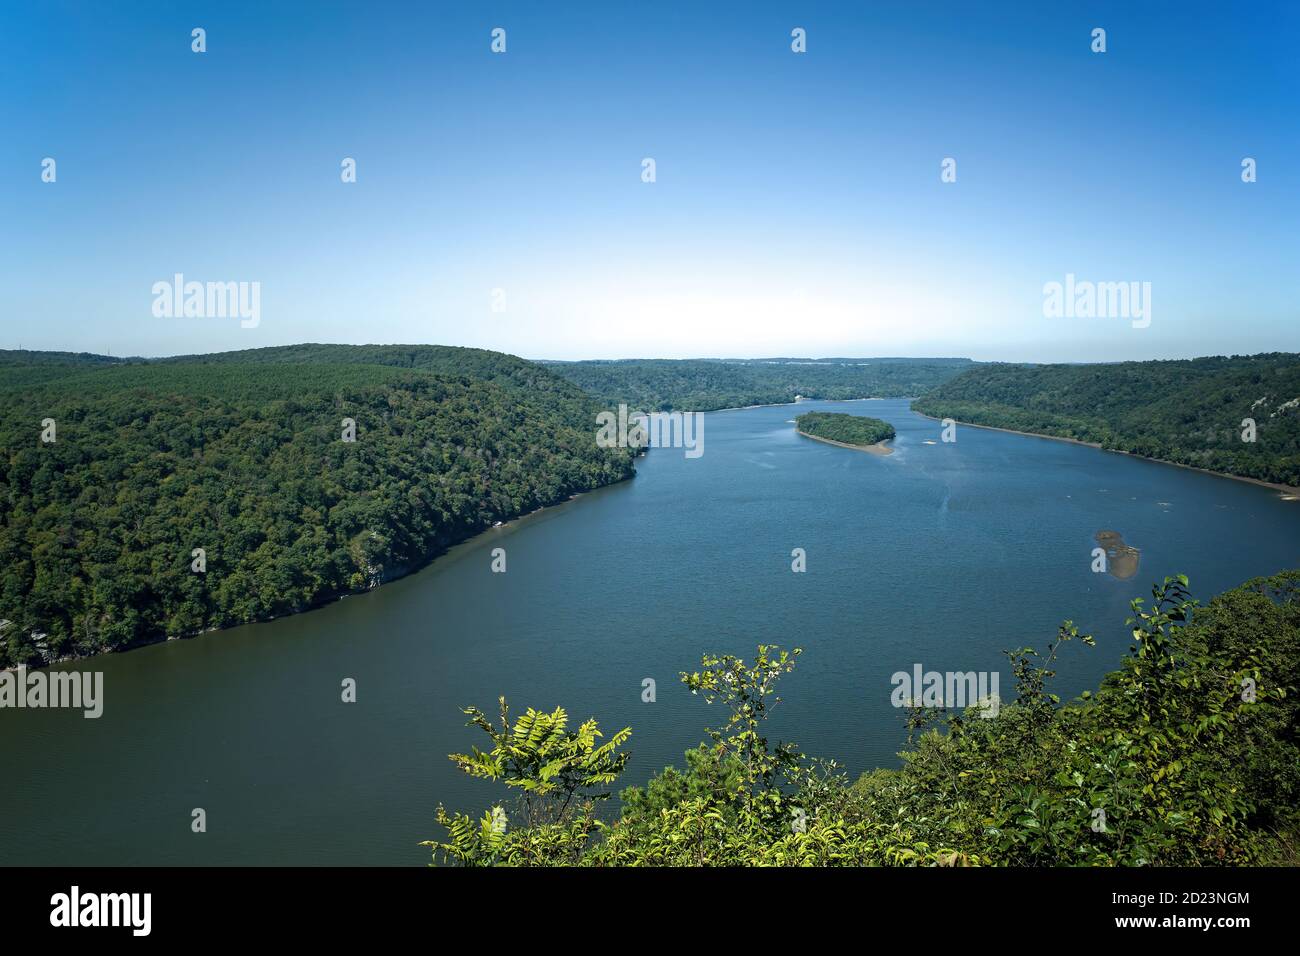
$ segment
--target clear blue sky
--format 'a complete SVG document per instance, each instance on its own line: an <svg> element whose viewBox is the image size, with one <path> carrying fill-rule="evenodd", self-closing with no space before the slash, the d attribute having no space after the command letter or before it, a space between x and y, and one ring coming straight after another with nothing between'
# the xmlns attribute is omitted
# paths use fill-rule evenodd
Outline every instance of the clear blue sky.
<svg viewBox="0 0 1300 956"><path fill-rule="evenodd" d="M302 342L431 342L486 347L538 358L913 354L1023 360L1103 360L1300 349L1300 56L1300 3L597 3L5 3L0 21L0 346L160 355ZM1044 318L1042 285L1070 273L1087 280L1152 282L1151 327L1136 330L1124 319ZM180 272L192 280L261 282L261 324L251 330L228 318L154 318L151 285ZM507 54L490 53L490 30L507 29ZM808 53L790 52L791 28L807 29ZM342 158L357 159L358 183L340 183ZM1240 161L1258 160L1258 183L1241 183ZM942 158L957 159L957 183L940 183ZM191 28L207 29L207 53L191 53ZM1091 53L1091 29L1107 29L1107 53ZM41 183L41 160L57 159L57 183ZM642 158L656 159L657 182L641 182ZM492 289L505 289L505 313L492 312Z"/></svg>

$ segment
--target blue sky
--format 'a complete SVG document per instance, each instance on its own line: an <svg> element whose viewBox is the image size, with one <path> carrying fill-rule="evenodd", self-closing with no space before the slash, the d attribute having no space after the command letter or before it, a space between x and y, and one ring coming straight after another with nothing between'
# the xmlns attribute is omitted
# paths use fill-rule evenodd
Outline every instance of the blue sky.
<svg viewBox="0 0 1300 956"><path fill-rule="evenodd" d="M4 5L0 30L0 346L159 355L304 342L432 342L498 349L536 358L911 354L1050 361L1141 359L1300 349L1300 176L1295 155L1300 144L1300 5L1278 3L827 3L32 3ZM189 280L261 282L261 320L255 329L228 318L155 318L151 286L180 272ZM1043 285L1070 273L1082 280L1151 282L1151 322L1043 316ZM1258 182L1241 182L1241 158L1257 159ZM507 29L507 53L490 52L492 28ZM357 183L340 182L342 158L356 158ZM790 51L792 28L807 29L807 53ZM1092 28L1107 30L1107 53L1090 52ZM191 52L191 28L207 30L207 53ZM939 182L944 157L957 160L957 182ZM57 160L57 182L41 182L42 158ZM642 158L656 160L656 182L641 182ZM493 289L504 290L504 312L493 311Z"/></svg>

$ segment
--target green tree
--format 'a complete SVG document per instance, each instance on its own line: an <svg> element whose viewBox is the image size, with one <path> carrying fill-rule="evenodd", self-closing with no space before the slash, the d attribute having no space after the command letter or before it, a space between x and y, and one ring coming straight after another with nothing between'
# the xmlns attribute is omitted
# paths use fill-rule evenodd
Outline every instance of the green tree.
<svg viewBox="0 0 1300 956"><path fill-rule="evenodd" d="M575 732L568 729L568 716L562 707L547 714L530 708L511 724L506 698L499 698L500 726L496 726L476 707L465 708L471 726L480 727L492 743L489 750L472 749L469 754L451 754L450 759L462 770L473 777L497 781L521 791L516 816L524 831L521 840L508 835L508 814L498 806L477 822L465 814L449 814L440 803L437 812L438 822L449 829L448 841L423 843L444 859L467 865L481 865L509 860L562 857L581 848L594 825L593 803L611 796L608 788L624 770L630 754L619 750L632 734L629 727L615 733L605 743L598 742L603 736L594 718L583 722Z"/></svg>

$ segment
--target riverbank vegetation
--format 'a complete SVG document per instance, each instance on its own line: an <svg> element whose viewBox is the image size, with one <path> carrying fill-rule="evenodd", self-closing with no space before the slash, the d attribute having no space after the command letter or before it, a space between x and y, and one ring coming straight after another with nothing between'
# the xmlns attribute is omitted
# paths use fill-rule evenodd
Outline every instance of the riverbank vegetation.
<svg viewBox="0 0 1300 956"><path fill-rule="evenodd" d="M1197 607L1182 576L1153 587L1151 602L1132 601L1130 652L1097 690L1065 704L1050 690L1058 649L1067 641L1093 642L1067 620L1044 650L1017 648L1007 652L1016 700L954 712L908 711L908 726L921 735L903 753L900 768L871 770L852 782L834 763L807 758L792 745L769 742L763 725L780 677L794 668L799 651L760 646L753 661L706 655L699 670L681 675L687 688L722 708L723 724L686 757L686 770L665 769L644 786L623 790L621 814L607 822L594 809L626 764L630 728L603 740L593 719L570 731L564 711L528 712L511 724L503 699L500 729L471 708L471 721L489 734L491 749L452 757L467 772L505 785L502 803L478 816L437 810L447 835L430 843L435 862L465 865L713 866L804 865L1206 866L1299 863L1296 826L1300 793L1300 570L1257 579Z"/></svg>
<svg viewBox="0 0 1300 956"><path fill-rule="evenodd" d="M0 662L0 667L76 657L291 613L410 571L451 545L493 525L633 474L632 457L626 449L599 449L593 439L596 405L578 389L537 365L501 353L433 347L300 346L155 361L71 355L0 354ZM355 423L355 441L346 441L346 418Z"/></svg>
<svg viewBox="0 0 1300 956"><path fill-rule="evenodd" d="M858 416L841 413L809 412L796 417L795 424L797 430L807 435L844 444L867 447L894 438L896 434L893 426L882 420L864 416Z"/></svg>
<svg viewBox="0 0 1300 956"><path fill-rule="evenodd" d="M621 403L640 410L706 411L747 406L792 403L796 398L832 400L914 397L923 394L972 365L970 359L954 358L920 359L875 358L857 359L848 358L812 359L781 358L761 360L644 360L549 362L545 365L613 409Z"/></svg>
<svg viewBox="0 0 1300 956"><path fill-rule="evenodd" d="M942 384L913 403L913 409L929 416L1072 439L1148 457L1272 483L1300 486L1300 354L1269 353L1257 355L1088 365L1019 365L981 364Z"/></svg>

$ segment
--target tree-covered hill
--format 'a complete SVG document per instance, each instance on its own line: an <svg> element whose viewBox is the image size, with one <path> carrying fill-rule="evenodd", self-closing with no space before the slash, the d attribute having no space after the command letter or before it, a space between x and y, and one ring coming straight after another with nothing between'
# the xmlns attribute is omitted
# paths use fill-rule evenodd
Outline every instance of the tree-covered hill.
<svg viewBox="0 0 1300 956"><path fill-rule="evenodd" d="M542 365L505 353L473 348L417 344L407 345L347 345L306 343L297 345L187 356L156 360L163 363L224 365L283 364L359 364L411 369L520 388L529 393L551 396L565 404L584 400L580 392Z"/></svg>
<svg viewBox="0 0 1300 956"><path fill-rule="evenodd" d="M1076 439L1135 454L1264 481L1300 486L1300 354L1269 353L1258 355L1092 365L977 365L912 403L915 410L934 417ZM1246 418L1255 421L1255 441L1243 441Z"/></svg>
<svg viewBox="0 0 1300 956"><path fill-rule="evenodd" d="M97 367L119 364L129 360L93 353L82 353L47 351L17 350L0 350L0 367L24 368L34 366L67 366L80 368Z"/></svg>
<svg viewBox="0 0 1300 956"><path fill-rule="evenodd" d="M156 362L0 362L0 622L0 666L88 654L289 613L410 571L448 546L489 526L633 474L628 451L595 446L595 405L573 386L516 357L472 350L428 350L406 354L330 346ZM355 420L356 442L343 441L344 418ZM206 570L195 573L193 550L205 551ZM46 420L53 420L53 442L42 441ZM36 374L49 367L61 370L53 381Z"/></svg>
<svg viewBox="0 0 1300 956"><path fill-rule="evenodd" d="M783 358L760 360L642 360L551 362L544 364L612 408L622 404L639 411L707 411L725 408L793 402L796 397L835 400L918 396L971 366L970 359L904 359L888 358L811 360Z"/></svg>
<svg viewBox="0 0 1300 956"><path fill-rule="evenodd" d="M141 360L127 360L92 353L40 352L24 350L0 350L0 387L11 387L23 385L34 385L77 375L97 369L120 365L130 361L145 361Z"/></svg>
<svg viewBox="0 0 1300 956"><path fill-rule="evenodd" d="M795 417L796 430L811 436L851 445L867 446L895 438L894 426L879 419L842 413L810 412Z"/></svg>
<svg viewBox="0 0 1300 956"><path fill-rule="evenodd" d="M681 674L683 684L719 709L707 741L688 753L685 770L666 768L645 786L623 790L621 811L611 822L594 811L627 764L631 727L602 739L595 719L571 731L563 709L510 716L503 698L499 725L472 707L467 712L490 745L452 758L463 771L504 785L500 805L475 815L437 810L443 836L430 842L436 861L467 865L706 866L1149 866L1296 865L1300 797L1300 570L1251 581L1197 608L1182 577L1155 586L1149 603L1133 601L1130 653L1096 690L1064 705L1052 691L1058 649L1067 641L1093 642L1066 620L1040 651L1022 647L1006 651L1015 701L982 701L965 709L902 708L912 736L897 769L875 769L852 781L833 763L804 756L793 744L769 742L766 721L781 676L792 669L800 652L760 645L753 660L705 655L699 670ZM841 722L852 733L852 708Z"/></svg>

